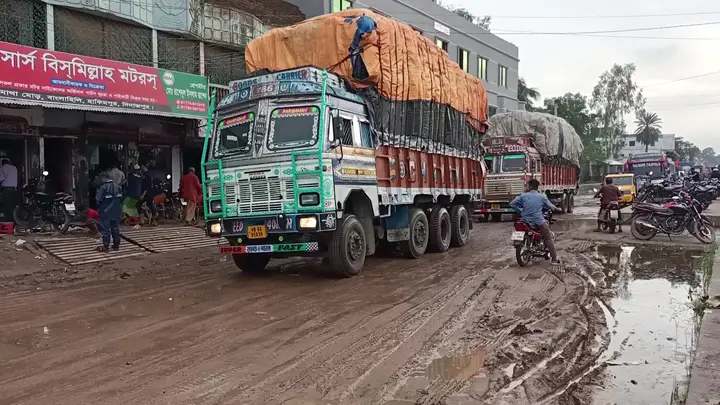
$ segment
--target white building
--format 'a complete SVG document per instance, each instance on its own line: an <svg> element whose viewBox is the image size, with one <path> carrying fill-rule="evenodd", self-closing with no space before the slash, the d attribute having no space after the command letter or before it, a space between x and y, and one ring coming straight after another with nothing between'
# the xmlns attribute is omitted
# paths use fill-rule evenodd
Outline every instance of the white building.
<svg viewBox="0 0 720 405"><path fill-rule="evenodd" d="M676 134L661 134L660 139L653 145L648 146L647 153L644 145L636 139L636 135L632 134L625 134L623 137L623 145L618 153L618 158L625 158L646 153L659 154L666 152L673 151L675 148Z"/></svg>

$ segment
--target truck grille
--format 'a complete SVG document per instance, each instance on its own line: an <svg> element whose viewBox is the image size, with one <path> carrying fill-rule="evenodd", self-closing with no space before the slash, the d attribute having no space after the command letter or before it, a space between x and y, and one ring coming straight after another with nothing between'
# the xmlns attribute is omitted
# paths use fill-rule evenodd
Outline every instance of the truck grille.
<svg viewBox="0 0 720 405"><path fill-rule="evenodd" d="M485 185L485 194L487 198L491 198L494 196L512 196L520 194L524 191L524 183L522 179L498 178L500 179L487 178Z"/></svg>
<svg viewBox="0 0 720 405"><path fill-rule="evenodd" d="M237 211L238 215L261 213L281 213L285 203L293 203L295 198L292 178L283 178L275 176L246 179L225 183L225 202L229 205L237 204ZM303 176L298 179L298 188L317 188L320 184L319 176ZM210 197L219 197L221 189L219 184L212 184L208 189Z"/></svg>

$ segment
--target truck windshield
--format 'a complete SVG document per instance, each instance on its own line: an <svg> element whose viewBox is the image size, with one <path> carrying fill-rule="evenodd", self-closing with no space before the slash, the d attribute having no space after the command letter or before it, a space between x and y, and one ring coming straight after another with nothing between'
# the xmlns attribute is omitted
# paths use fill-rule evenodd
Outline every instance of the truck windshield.
<svg viewBox="0 0 720 405"><path fill-rule="evenodd" d="M217 155L233 154L235 153L240 154L250 152L250 141L254 123L254 113L245 113L235 116L229 117L221 121L218 125L218 132L215 151Z"/></svg>
<svg viewBox="0 0 720 405"><path fill-rule="evenodd" d="M271 114L269 135L268 140L268 147L270 150L283 149L314 145L318 137L318 126L320 111L318 107L312 106L306 107L298 107L276 108Z"/></svg>
<svg viewBox="0 0 720 405"><path fill-rule="evenodd" d="M508 172L521 172L525 170L526 163L524 154L509 154L507 155L503 155L502 171L507 173Z"/></svg>
<svg viewBox="0 0 720 405"><path fill-rule="evenodd" d="M658 162L634 162L632 172L636 175L649 175L650 172L653 172L653 177L662 177L662 165Z"/></svg>

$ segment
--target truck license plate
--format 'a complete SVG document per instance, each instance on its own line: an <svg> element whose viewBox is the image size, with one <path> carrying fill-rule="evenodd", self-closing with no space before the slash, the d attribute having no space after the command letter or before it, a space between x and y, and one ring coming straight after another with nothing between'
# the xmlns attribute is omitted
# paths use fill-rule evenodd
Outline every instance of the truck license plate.
<svg viewBox="0 0 720 405"><path fill-rule="evenodd" d="M491 204L491 209L495 210L500 209L500 204Z"/></svg>
<svg viewBox="0 0 720 405"><path fill-rule="evenodd" d="M76 209L74 202L69 204L65 204L65 207L66 211L70 212L74 212Z"/></svg>
<svg viewBox="0 0 720 405"><path fill-rule="evenodd" d="M257 239L266 238L268 235L268 231L266 226L264 225L250 225L252 226L248 226L248 230L247 234L249 239Z"/></svg>
<svg viewBox="0 0 720 405"><path fill-rule="evenodd" d="M519 231L513 231L511 238L512 241L523 241L525 236L525 232Z"/></svg>

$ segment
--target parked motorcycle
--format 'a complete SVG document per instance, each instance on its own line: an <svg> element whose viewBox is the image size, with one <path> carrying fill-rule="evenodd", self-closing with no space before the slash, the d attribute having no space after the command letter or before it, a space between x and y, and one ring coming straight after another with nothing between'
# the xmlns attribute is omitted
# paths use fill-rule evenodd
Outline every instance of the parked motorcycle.
<svg viewBox="0 0 720 405"><path fill-rule="evenodd" d="M548 249L546 248L542 234L540 230L532 226L520 219L514 223L514 230L511 235L511 239L515 248L516 254L516 259L519 266L523 267L529 264L533 259L542 258L546 260L550 260L550 254ZM545 218L548 223L553 223L552 216L552 212L549 211L545 213Z"/></svg>
<svg viewBox="0 0 720 405"><path fill-rule="evenodd" d="M664 204L640 203L635 204L633 214L631 226L631 233L637 240L649 240L655 237L658 232L669 235L680 235L686 230L701 242L707 244L715 243L716 238L712 223L705 215L701 214L702 204L685 191L679 193L679 196Z"/></svg>
<svg viewBox="0 0 720 405"><path fill-rule="evenodd" d="M70 226L72 219L76 214L76 209L73 196L67 193L61 192L50 195L45 192L45 180L49 173L45 170L39 178L31 179L23 189L23 198L20 204L15 207L13 214L15 222L19 225L28 229L50 225L57 231L63 234L67 232Z"/></svg>

